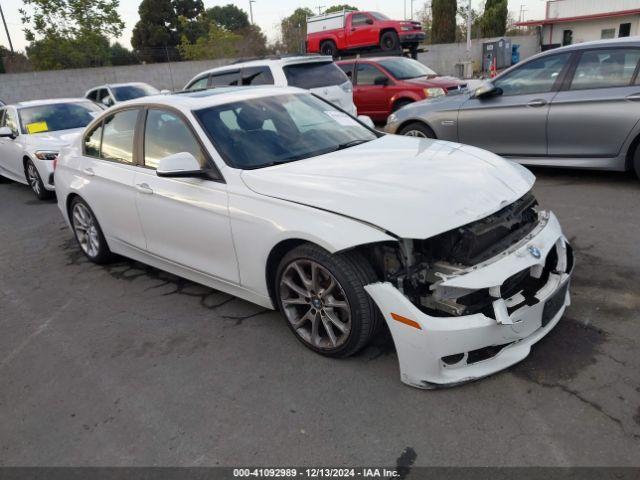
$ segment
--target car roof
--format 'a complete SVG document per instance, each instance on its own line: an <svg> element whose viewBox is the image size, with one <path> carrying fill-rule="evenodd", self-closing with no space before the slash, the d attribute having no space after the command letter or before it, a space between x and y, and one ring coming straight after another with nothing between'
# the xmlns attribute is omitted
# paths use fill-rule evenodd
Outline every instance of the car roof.
<svg viewBox="0 0 640 480"><path fill-rule="evenodd" d="M294 56L270 57L259 59L249 59L245 61L238 61L201 72L195 78L223 70L233 70L253 66L279 66L283 67L289 65L306 63L325 62L333 62L333 58L330 56L316 55L298 55Z"/></svg>
<svg viewBox="0 0 640 480"><path fill-rule="evenodd" d="M224 87L186 92L181 92L169 95L156 95L143 97L125 102L127 106L139 105L163 105L180 109L185 109L191 111L234 102L257 98L272 97L272 96L290 94L305 94L309 95L309 91L293 87L253 86L247 86L243 87Z"/></svg>
<svg viewBox="0 0 640 480"><path fill-rule="evenodd" d="M19 108L24 108L41 106L48 105L68 103L72 103L89 102L85 97L81 97L79 98L67 98L45 99L28 101L20 102L13 104L14 107Z"/></svg>
<svg viewBox="0 0 640 480"><path fill-rule="evenodd" d="M152 86L148 84L143 82L128 82L124 83L112 83L96 86L89 89L89 91L101 88L109 88L127 86L137 86L141 85L150 86Z"/></svg>
<svg viewBox="0 0 640 480"><path fill-rule="evenodd" d="M347 59L336 61L337 64L345 63L364 62L377 62L387 60L402 59L413 60L403 56L377 56L375 57L363 57L359 58Z"/></svg>

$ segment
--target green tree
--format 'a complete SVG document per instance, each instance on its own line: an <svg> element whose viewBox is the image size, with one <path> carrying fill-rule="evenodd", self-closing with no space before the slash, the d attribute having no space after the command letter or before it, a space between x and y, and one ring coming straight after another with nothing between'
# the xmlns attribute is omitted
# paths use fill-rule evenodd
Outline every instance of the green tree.
<svg viewBox="0 0 640 480"><path fill-rule="evenodd" d="M136 54L119 43L115 42L110 46L109 53L110 64L114 66L131 65L139 64L140 62Z"/></svg>
<svg viewBox="0 0 640 480"><path fill-rule="evenodd" d="M508 13L508 0L486 0L484 13L481 18L482 33L483 37L497 37L504 36L507 27Z"/></svg>
<svg viewBox="0 0 640 480"><path fill-rule="evenodd" d="M323 13L328 14L326 13L340 12L346 9L347 10L358 10L358 8L352 6L347 4L342 4L338 5L332 6L326 9Z"/></svg>
<svg viewBox="0 0 640 480"><path fill-rule="evenodd" d="M231 32L235 32L250 26L249 18L246 12L232 4L228 4L224 6L215 6L206 10L204 16L207 24L213 22Z"/></svg>
<svg viewBox="0 0 640 480"><path fill-rule="evenodd" d="M99 33L85 32L75 37L53 34L44 38L33 41L26 48L27 54L35 70L54 70L74 68L97 67L110 65L110 48L108 39Z"/></svg>
<svg viewBox="0 0 640 480"><path fill-rule="evenodd" d="M313 11L308 8L298 8L288 17L284 18L281 22L281 34L282 38L279 47L286 53L303 53L305 49L306 33L306 18L313 15Z"/></svg>
<svg viewBox="0 0 640 480"><path fill-rule="evenodd" d="M182 57L187 60L199 60L225 58L233 57L236 52L236 48L239 41L242 37L240 35L230 32L213 22L212 22L207 36L198 38L195 43L189 43L185 38L178 48Z"/></svg>
<svg viewBox="0 0 640 480"><path fill-rule="evenodd" d="M432 43L453 43L456 39L456 26L457 4L456 0L432 0Z"/></svg>

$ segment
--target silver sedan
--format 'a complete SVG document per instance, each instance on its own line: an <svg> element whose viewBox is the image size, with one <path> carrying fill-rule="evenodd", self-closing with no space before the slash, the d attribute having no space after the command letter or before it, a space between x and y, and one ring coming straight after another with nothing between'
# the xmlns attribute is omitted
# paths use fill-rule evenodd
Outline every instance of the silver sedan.
<svg viewBox="0 0 640 480"><path fill-rule="evenodd" d="M469 92L411 104L390 116L386 128L387 133L443 139L477 146L527 165L556 166L624 171L633 169L640 176L640 68L640 39L636 37L578 44L545 52L511 68L494 79Z"/></svg>

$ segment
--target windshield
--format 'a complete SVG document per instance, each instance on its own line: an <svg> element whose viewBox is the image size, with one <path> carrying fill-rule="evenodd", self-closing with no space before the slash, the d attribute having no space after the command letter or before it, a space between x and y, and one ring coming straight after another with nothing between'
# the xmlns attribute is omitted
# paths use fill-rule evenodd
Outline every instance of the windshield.
<svg viewBox="0 0 640 480"><path fill-rule="evenodd" d="M344 72L332 62L312 62L285 66L283 69L287 79L288 85L306 89L318 88L330 86L342 85L349 81Z"/></svg>
<svg viewBox="0 0 640 480"><path fill-rule="evenodd" d="M427 76L436 76L437 73L421 63L415 60L406 58L395 58L391 59L380 60L378 63L386 69L397 79L402 80L422 77Z"/></svg>
<svg viewBox="0 0 640 480"><path fill-rule="evenodd" d="M117 101L121 102L138 98L148 96L155 95L159 93L159 91L153 87L148 85L128 85L126 86L112 87L112 91Z"/></svg>
<svg viewBox="0 0 640 480"><path fill-rule="evenodd" d="M381 13L377 12L369 12L370 14L371 15L378 20L385 21L390 19L389 17Z"/></svg>
<svg viewBox="0 0 640 480"><path fill-rule="evenodd" d="M63 103L24 108L18 110L23 131L30 134L73 129L82 128L89 124L94 118L96 114L102 111L100 107L91 102L86 101L75 103Z"/></svg>
<svg viewBox="0 0 640 480"><path fill-rule="evenodd" d="M285 94L236 102L200 110L194 113L226 162L233 167L241 169L253 169L305 159L347 148L376 139L377 135L350 116L336 109L329 104L309 94Z"/></svg>

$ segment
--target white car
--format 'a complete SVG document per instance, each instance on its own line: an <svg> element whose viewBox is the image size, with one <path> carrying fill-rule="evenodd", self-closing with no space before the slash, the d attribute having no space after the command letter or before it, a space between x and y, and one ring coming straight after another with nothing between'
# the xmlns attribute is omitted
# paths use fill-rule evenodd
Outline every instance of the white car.
<svg viewBox="0 0 640 480"><path fill-rule="evenodd" d="M353 85L347 76L333 61L332 57L326 56L311 55L307 56L278 57L244 62L237 62L228 66L215 68L201 73L188 82L183 90L197 90L216 87L229 86L248 86L271 85L281 87L288 86L306 89L327 100L353 115L357 115L357 109L353 100Z"/></svg>
<svg viewBox="0 0 640 480"><path fill-rule="evenodd" d="M6 106L0 109L0 176L29 185L39 199L43 200L52 196L54 189L53 173L54 169L53 165L61 148L65 146L87 126L102 109L91 102L81 99L54 99L25 102Z"/></svg>
<svg viewBox="0 0 640 480"><path fill-rule="evenodd" d="M137 82L131 83L123 83L102 85L91 89L85 93L85 98L106 107L110 107L118 103L147 96L157 95L161 93L166 93L160 91L154 87L145 83Z"/></svg>
<svg viewBox="0 0 640 480"><path fill-rule="evenodd" d="M98 264L109 260L112 251L269 308L279 308L296 337L309 348L326 356L343 357L359 352L386 321L392 333L399 358L402 381L421 388L455 384L489 375L527 357L531 347L556 325L568 304L573 255L554 214L539 210L531 191L535 178L528 170L486 151L454 143L381 134L322 100L296 88L219 89L136 100L102 114L59 158L55 174L59 207L87 257Z"/></svg>

